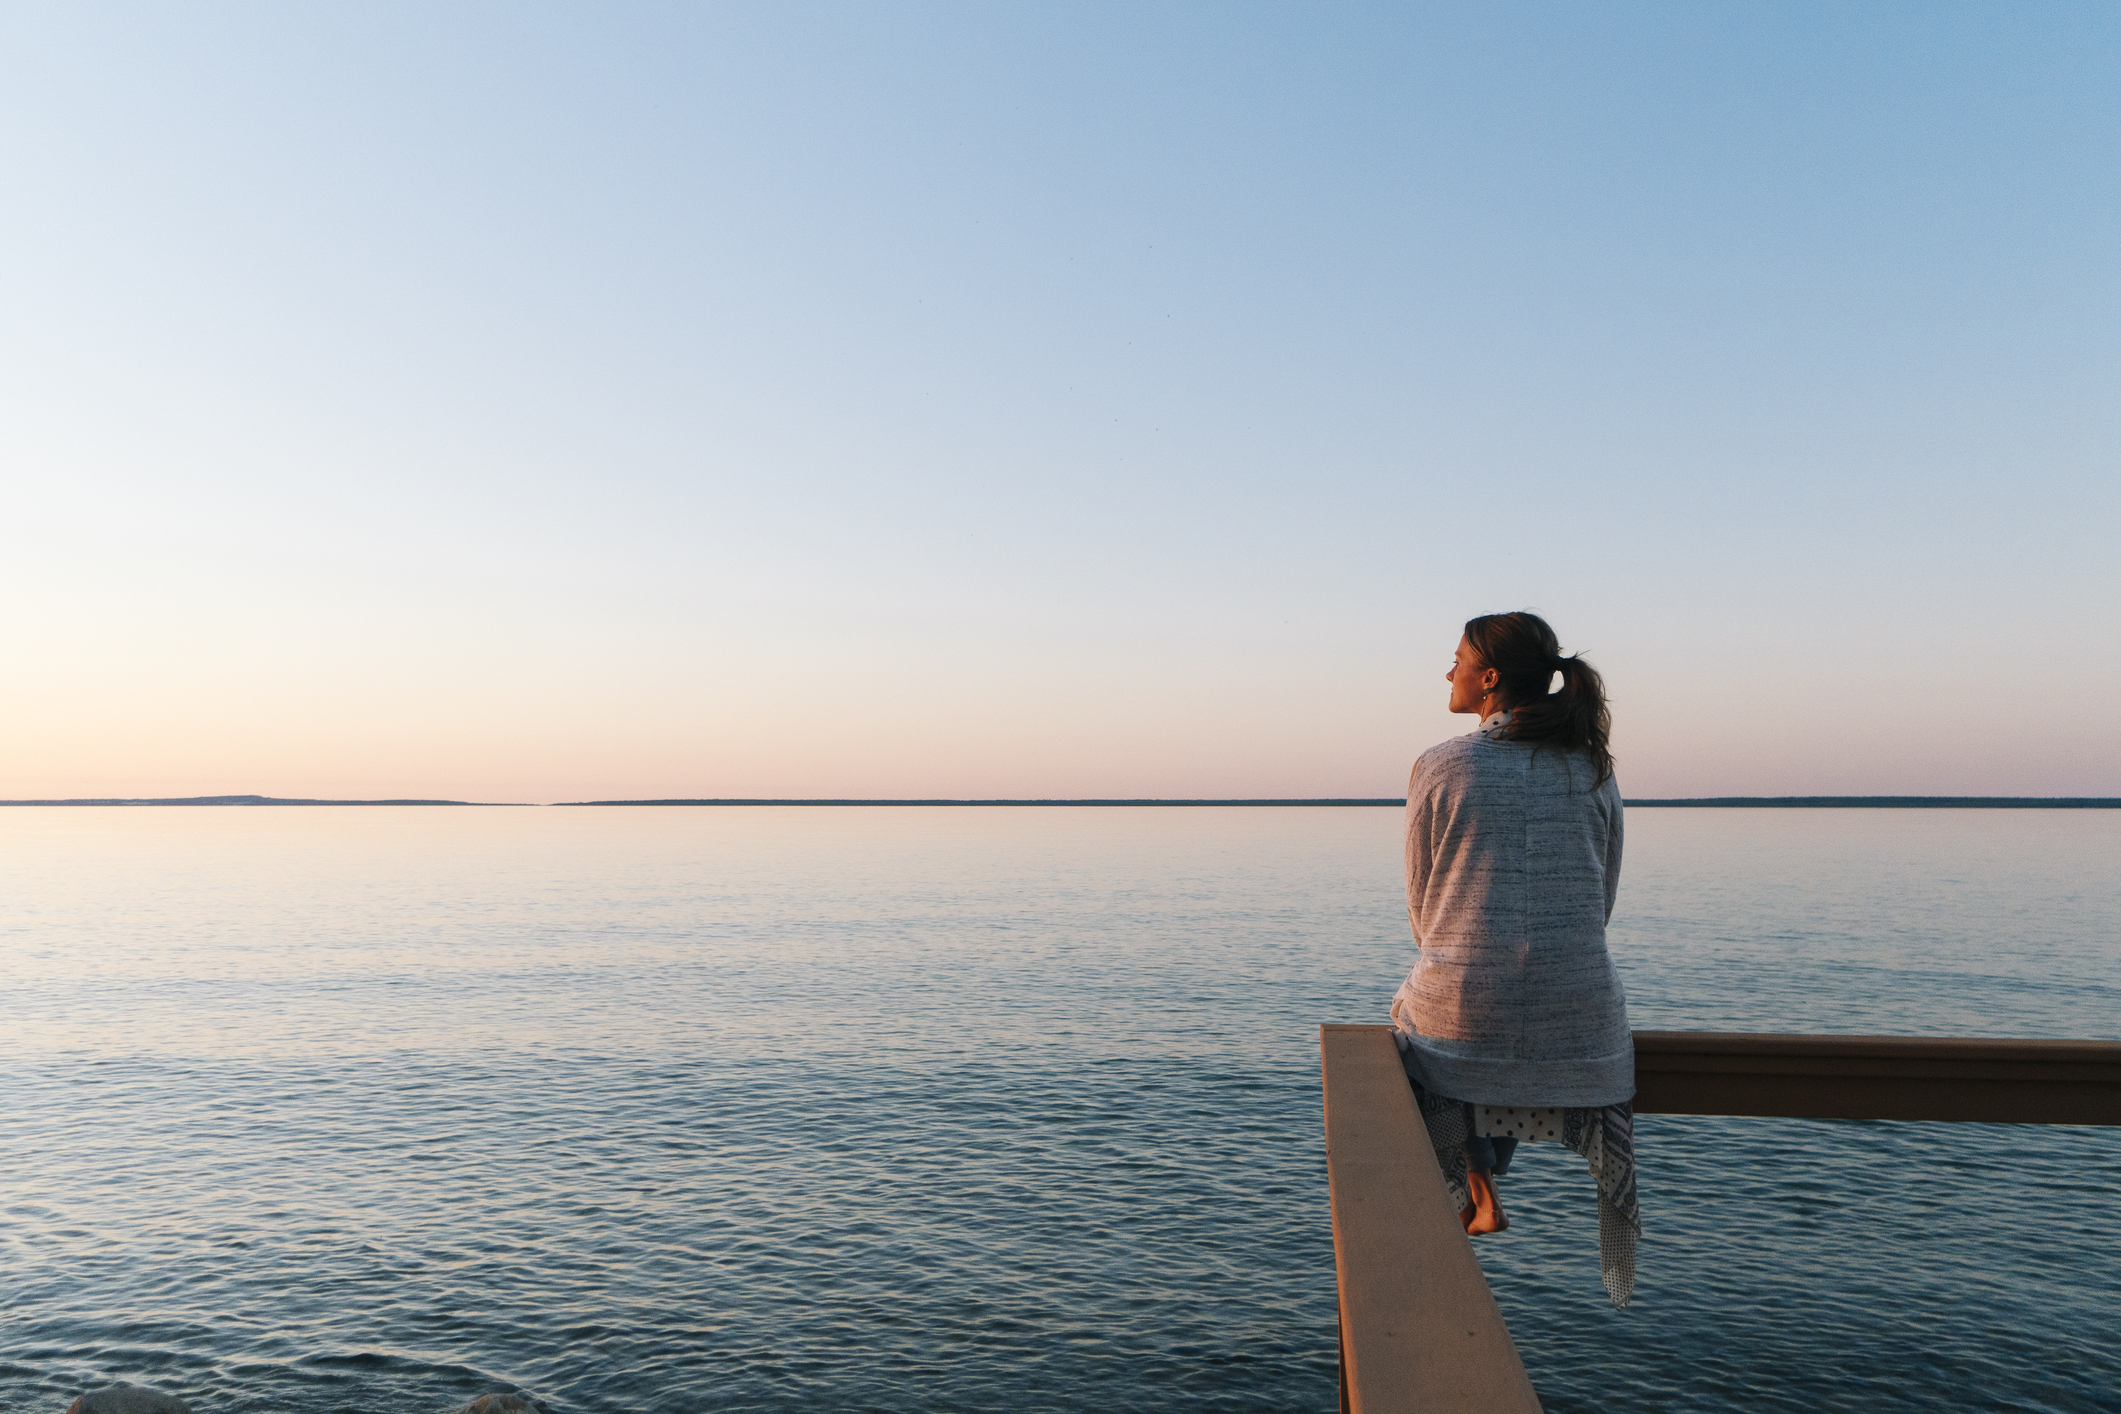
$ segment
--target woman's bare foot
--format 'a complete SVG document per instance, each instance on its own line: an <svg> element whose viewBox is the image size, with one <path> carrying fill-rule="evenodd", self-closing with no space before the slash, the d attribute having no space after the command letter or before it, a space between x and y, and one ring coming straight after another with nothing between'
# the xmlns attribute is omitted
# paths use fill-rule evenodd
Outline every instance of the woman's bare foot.
<svg viewBox="0 0 2121 1414"><path fill-rule="evenodd" d="M1472 1205L1460 1214L1469 1235L1480 1235L1504 1231L1508 1226L1508 1220L1502 1209L1498 1192L1488 1171L1471 1171L1468 1176L1469 1193L1473 1200Z"/></svg>

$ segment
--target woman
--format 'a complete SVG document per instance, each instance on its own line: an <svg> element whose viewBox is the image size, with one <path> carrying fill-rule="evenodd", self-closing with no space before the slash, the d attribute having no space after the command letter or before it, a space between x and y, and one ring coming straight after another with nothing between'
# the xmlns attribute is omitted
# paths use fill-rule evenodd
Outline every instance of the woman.
<svg viewBox="0 0 2121 1414"><path fill-rule="evenodd" d="M1559 1139L1585 1156L1599 1182L1603 1281L1618 1305L1632 1293L1634 1241L1639 1234L1632 1161L1633 1051L1623 992L1603 936L1617 893L1622 841L1622 807L1608 744L1609 718L1601 678L1580 656L1562 656L1554 630L1539 616L1520 612L1470 619L1449 673L1451 712L1480 715L1479 730L1429 749L1415 763L1408 794L1405 844L1408 909L1420 956L1391 1003L1395 1034L1446 1177L1469 1234L1496 1232L1508 1227L1494 1184L1521 1138Z"/></svg>

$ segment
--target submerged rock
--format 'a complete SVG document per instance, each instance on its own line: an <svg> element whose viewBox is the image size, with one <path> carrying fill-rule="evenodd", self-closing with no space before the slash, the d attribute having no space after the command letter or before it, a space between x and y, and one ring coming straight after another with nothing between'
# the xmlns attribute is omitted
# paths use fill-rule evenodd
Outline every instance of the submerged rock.
<svg viewBox="0 0 2121 1414"><path fill-rule="evenodd" d="M182 1400L156 1390L124 1383L120 1383L84 1394L71 1404L65 1414L191 1414L189 1406Z"/></svg>
<svg viewBox="0 0 2121 1414"><path fill-rule="evenodd" d="M514 1393L493 1393L479 1397L453 1414L541 1414L540 1407L529 1397Z"/></svg>

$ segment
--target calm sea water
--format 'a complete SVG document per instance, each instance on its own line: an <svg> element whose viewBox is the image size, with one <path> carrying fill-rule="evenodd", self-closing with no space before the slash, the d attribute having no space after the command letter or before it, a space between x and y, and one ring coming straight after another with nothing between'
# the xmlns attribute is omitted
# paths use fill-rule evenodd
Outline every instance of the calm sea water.
<svg viewBox="0 0 2121 1414"><path fill-rule="evenodd" d="M58 1413L80 1389L118 1376L164 1387L214 1411L444 1411L487 1389L522 1388L553 1410L1329 1410L1335 1406L1334 1289L1317 1076L1316 1023L1378 1019L1412 956L1398 885L1398 813L1383 809L307 809L1 810L0 1409ZM1571 1154L1528 1145L1505 1188L1515 1226L1477 1248L1549 1411L2121 1410L2121 1130L1644 1118L1638 1132L1646 1232L1636 1304L1610 1310L1596 1276L1594 1189ZM1638 1027L2121 1038L2121 812L1635 811L1614 944Z"/></svg>

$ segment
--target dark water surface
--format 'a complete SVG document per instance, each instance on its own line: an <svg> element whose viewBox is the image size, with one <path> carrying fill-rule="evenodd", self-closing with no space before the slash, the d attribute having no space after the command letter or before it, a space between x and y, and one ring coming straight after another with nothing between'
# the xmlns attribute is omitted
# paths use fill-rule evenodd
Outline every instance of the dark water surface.
<svg viewBox="0 0 2121 1414"><path fill-rule="evenodd" d="M218 1411L442 1411L491 1388L523 1388L554 1410L1331 1410L1335 1405L1333 1266L1321 1147L1315 1024L1378 1019L1412 956L1398 886L1398 815L1383 809L448 809L0 810L0 970L8 1005L0 1040L0 1409L57 1413L87 1385L131 1377ZM1528 1145L1505 1188L1514 1228L1478 1248L1548 1410L2121 1410L2121 1130L1645 1118L1638 1132L1646 1232L1636 1304L1611 1311L1597 1281L1594 1189L1572 1154ZM2121 1037L2121 813L1692 810L1635 812L1614 942L1638 1027Z"/></svg>

